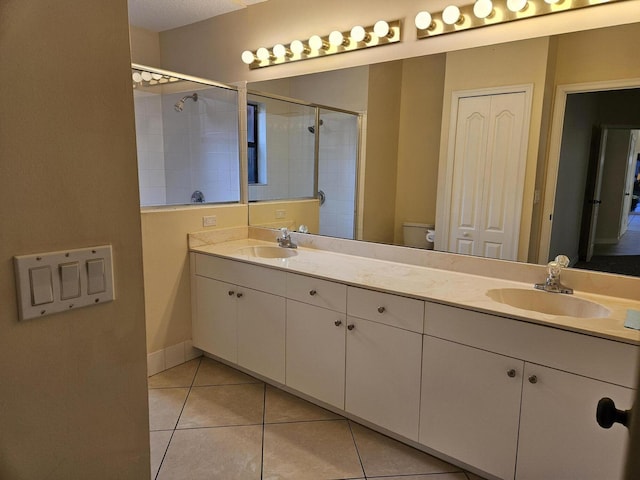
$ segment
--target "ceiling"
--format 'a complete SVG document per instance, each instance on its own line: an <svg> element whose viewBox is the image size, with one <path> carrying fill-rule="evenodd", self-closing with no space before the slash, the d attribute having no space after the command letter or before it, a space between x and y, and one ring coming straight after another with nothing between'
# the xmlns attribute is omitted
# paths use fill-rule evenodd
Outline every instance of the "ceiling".
<svg viewBox="0 0 640 480"><path fill-rule="evenodd" d="M131 25L158 32L190 24L247 7L268 0L129 0L129 20Z"/></svg>

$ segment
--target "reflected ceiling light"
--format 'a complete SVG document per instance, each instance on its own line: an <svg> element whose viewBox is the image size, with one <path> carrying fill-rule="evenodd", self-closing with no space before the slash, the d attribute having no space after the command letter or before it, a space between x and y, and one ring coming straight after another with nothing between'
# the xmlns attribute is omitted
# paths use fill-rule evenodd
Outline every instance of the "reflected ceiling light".
<svg viewBox="0 0 640 480"><path fill-rule="evenodd" d="M135 72L132 74L132 78L134 82L138 83L142 82L142 77L140 73L139 72Z"/></svg>
<svg viewBox="0 0 640 480"><path fill-rule="evenodd" d="M320 50L326 50L330 47L329 46L328 42L324 41L319 35L314 35L309 38L309 39L308 43L311 48L311 49L319 51Z"/></svg>
<svg viewBox="0 0 640 480"><path fill-rule="evenodd" d="M336 47L341 45L345 46L349 44L349 39L344 36L341 32L336 30L337 31L332 31L329 36L329 44Z"/></svg>
<svg viewBox="0 0 640 480"><path fill-rule="evenodd" d="M300 40L295 40L291 42L290 47L291 50L294 54L299 55L309 52L309 48L304 45Z"/></svg>
<svg viewBox="0 0 640 480"><path fill-rule="evenodd" d="M255 51L247 50L241 53L241 60L252 69L276 65L296 61L321 57L400 42L401 38L401 20L388 21L380 20L374 25L367 26L357 25L347 31L334 30L327 35L313 35L305 42L296 39L287 44L277 43L270 49L261 46ZM375 41L372 41L373 37L372 32L376 35Z"/></svg>
<svg viewBox="0 0 640 480"><path fill-rule="evenodd" d="M242 53L241 58L243 62L244 63L248 65L252 64L255 60L256 59L254 53L248 50L246 50Z"/></svg>
<svg viewBox="0 0 640 480"><path fill-rule="evenodd" d="M350 36L353 41L358 42L369 42L371 38L370 36L363 27L358 25L353 27L350 32Z"/></svg>
<svg viewBox="0 0 640 480"><path fill-rule="evenodd" d="M464 18L461 14L459 7L453 5L449 5L443 10L442 15L443 22L448 25L460 24L464 22Z"/></svg>
<svg viewBox="0 0 640 480"><path fill-rule="evenodd" d="M389 24L385 21L384 20L380 20L374 24L374 31L375 35L381 38L386 37L390 35L391 31Z"/></svg>
<svg viewBox="0 0 640 480"><path fill-rule="evenodd" d="M268 49L264 47L260 47L256 52L256 55L258 59L262 61L267 60L269 59L271 55L270 54Z"/></svg>
<svg viewBox="0 0 640 480"><path fill-rule="evenodd" d="M473 11L475 16L480 19L484 19L490 17L494 14L493 4L491 0L477 0L473 7Z"/></svg>
<svg viewBox="0 0 640 480"><path fill-rule="evenodd" d="M422 30L431 29L435 28L435 24L433 21L432 16L429 12L425 11L421 11L416 15L415 20L415 24L417 28Z"/></svg>
<svg viewBox="0 0 640 480"><path fill-rule="evenodd" d="M149 81L152 79L152 75L150 72L145 71L141 72L142 81Z"/></svg>
<svg viewBox="0 0 640 480"><path fill-rule="evenodd" d="M545 0L545 3L552 5L562 3L563 0Z"/></svg>
<svg viewBox="0 0 640 480"><path fill-rule="evenodd" d="M527 0L507 0L507 8L512 12L519 12L523 10L527 7Z"/></svg>

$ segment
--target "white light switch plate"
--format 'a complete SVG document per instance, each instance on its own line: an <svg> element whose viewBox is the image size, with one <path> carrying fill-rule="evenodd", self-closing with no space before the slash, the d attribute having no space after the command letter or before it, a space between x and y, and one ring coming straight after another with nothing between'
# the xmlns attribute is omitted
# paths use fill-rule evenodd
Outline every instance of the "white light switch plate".
<svg viewBox="0 0 640 480"><path fill-rule="evenodd" d="M108 302L114 300L114 289L111 245L45 253L19 256L14 257L14 264L18 294L20 319L25 320L82 307ZM48 301L48 296L36 295L38 305L34 305L32 270L36 271L43 267L49 267L51 272L51 287L53 294L52 301ZM62 267L77 263L79 276L79 296L62 300ZM89 294L88 262L101 259L104 263L104 278L98 278L99 285L104 287L99 293ZM43 285L36 285L37 291L42 291Z"/></svg>

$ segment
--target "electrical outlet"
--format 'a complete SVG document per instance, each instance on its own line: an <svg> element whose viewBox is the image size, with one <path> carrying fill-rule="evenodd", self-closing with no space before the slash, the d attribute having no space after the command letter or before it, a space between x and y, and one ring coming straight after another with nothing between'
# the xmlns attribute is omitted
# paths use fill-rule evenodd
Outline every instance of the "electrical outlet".
<svg viewBox="0 0 640 480"><path fill-rule="evenodd" d="M277 219L281 219L286 218L286 210L281 209L275 211L275 218Z"/></svg>
<svg viewBox="0 0 640 480"><path fill-rule="evenodd" d="M202 217L203 223L203 227L207 227L216 226L217 224L217 219L215 215L211 215L213 216L204 216Z"/></svg>

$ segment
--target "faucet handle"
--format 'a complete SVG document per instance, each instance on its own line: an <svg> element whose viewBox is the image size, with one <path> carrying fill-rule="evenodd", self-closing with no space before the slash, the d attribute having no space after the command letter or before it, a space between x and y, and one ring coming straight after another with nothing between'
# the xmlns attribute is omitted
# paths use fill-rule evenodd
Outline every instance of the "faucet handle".
<svg viewBox="0 0 640 480"><path fill-rule="evenodd" d="M558 255L555 259L555 261L560 268L564 268L568 267L570 263L570 259L567 256L563 255Z"/></svg>
<svg viewBox="0 0 640 480"><path fill-rule="evenodd" d="M280 227L281 237L283 238L287 238L285 237L289 236L289 231L287 227L282 227L281 229Z"/></svg>

